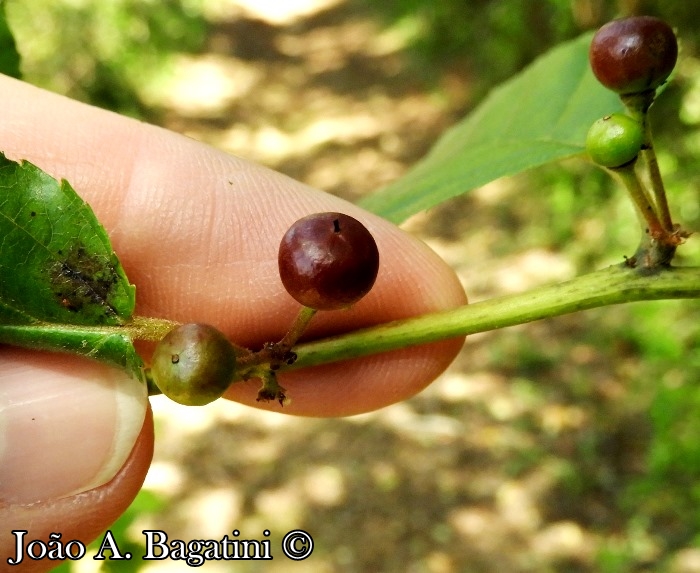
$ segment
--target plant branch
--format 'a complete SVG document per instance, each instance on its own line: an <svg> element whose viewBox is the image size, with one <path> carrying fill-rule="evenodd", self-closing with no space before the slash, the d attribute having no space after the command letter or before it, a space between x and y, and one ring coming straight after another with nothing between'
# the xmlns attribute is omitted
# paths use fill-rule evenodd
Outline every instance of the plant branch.
<svg viewBox="0 0 700 573"><path fill-rule="evenodd" d="M679 268L664 266L632 268L625 263L578 277L566 282L542 287L518 294L488 300L453 309L389 323L295 346L293 350L298 359L292 365L282 364L280 370L297 369L415 346L530 322L603 306L648 300L692 298L700 298L700 267ZM40 324L20 325L0 325L0 342L35 349L58 350L101 360L123 368L142 379L142 362L131 343L135 339L158 340L176 324L167 320L138 317L125 326L89 326ZM239 375L258 376L258 362L254 361L246 371L239 371Z"/></svg>
<svg viewBox="0 0 700 573"><path fill-rule="evenodd" d="M519 294L502 297L464 306L459 308L394 322L330 338L302 344L296 347L297 361L291 366L283 369L296 369L364 356L516 325L603 306L647 300L693 298L700 298L700 268L664 268L645 272L641 269L632 269L624 265L617 265L579 277L563 283L543 287Z"/></svg>

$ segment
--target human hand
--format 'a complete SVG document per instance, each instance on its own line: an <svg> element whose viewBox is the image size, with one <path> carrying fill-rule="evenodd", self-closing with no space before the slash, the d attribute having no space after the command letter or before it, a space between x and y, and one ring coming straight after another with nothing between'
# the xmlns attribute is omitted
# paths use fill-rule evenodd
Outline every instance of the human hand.
<svg viewBox="0 0 700 573"><path fill-rule="evenodd" d="M307 187L284 176L166 131L81 104L2 76L0 86L4 110L0 131L0 148L12 159L27 159L58 178L67 179L92 208L108 232L128 276L137 287L137 312L141 315L211 323L237 343L252 347L281 338L297 313L298 305L283 289L277 271L277 246L287 227L297 218L316 211L341 211L361 219L375 235L380 251L380 273L372 292L351 310L318 314L307 334L319 336L464 304L466 296L450 268L420 242L385 221L339 199ZM62 533L62 541L94 539L127 508L143 482L153 451L153 426L143 385L106 366L74 357L1 347L0 360L0 569L16 554L13 530L30 530L25 539L47 539L50 532ZM372 410L409 397L430 383L453 359L463 341L455 340L279 375L292 400L283 413L310 416L341 416ZM257 380L234 384L225 397L253 406L280 410L279 404L257 404ZM26 559L16 571L42 571L58 563Z"/></svg>

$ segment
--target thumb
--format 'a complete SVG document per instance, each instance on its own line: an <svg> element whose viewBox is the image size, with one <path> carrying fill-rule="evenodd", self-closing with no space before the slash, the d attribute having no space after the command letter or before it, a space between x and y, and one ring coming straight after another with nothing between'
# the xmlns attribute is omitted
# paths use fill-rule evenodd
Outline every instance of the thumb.
<svg viewBox="0 0 700 573"><path fill-rule="evenodd" d="M4 502L26 504L69 496L102 485L111 479L126 460L142 428L147 407L147 394L145 385L114 369L86 361L79 363L69 357L33 353L6 348L0 354L0 478L0 499Z"/></svg>
<svg viewBox="0 0 700 573"><path fill-rule="evenodd" d="M61 533L64 540L77 539L89 542L114 521L132 501L141 486L152 455L153 437L145 385L109 367L60 355L2 348L0 352L0 522L4 526L0 536L0 564L15 555L11 530L29 529L27 539L46 539L50 532Z"/></svg>

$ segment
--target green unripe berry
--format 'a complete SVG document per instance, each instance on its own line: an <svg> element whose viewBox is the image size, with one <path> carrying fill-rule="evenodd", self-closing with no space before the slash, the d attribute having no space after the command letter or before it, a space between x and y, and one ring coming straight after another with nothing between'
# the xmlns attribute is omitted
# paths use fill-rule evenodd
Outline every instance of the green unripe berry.
<svg viewBox="0 0 700 573"><path fill-rule="evenodd" d="M622 114L612 114L596 121L589 129L586 140L586 148L591 158L596 164L609 168L614 168L622 166L634 160L641 150L644 140L644 134L641 124L632 117Z"/></svg>
<svg viewBox="0 0 700 573"><path fill-rule="evenodd" d="M207 404L219 398L230 384L236 367L236 354L233 346L223 334L213 327L205 324L190 323L179 326L168 333L158 344L152 357L151 374L153 380L164 395L181 404L198 406Z"/></svg>

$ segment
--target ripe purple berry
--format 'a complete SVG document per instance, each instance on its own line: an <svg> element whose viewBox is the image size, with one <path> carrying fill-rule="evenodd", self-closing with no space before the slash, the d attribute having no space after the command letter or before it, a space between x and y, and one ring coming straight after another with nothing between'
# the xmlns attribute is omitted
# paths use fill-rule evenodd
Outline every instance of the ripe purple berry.
<svg viewBox="0 0 700 573"><path fill-rule="evenodd" d="M364 225L352 217L341 213L325 212L307 216L294 223L285 234L279 247L278 258L280 276L285 289L302 305L319 310L333 310L347 307L358 301L370 291L378 274L379 256L375 240Z"/></svg>
<svg viewBox="0 0 700 573"><path fill-rule="evenodd" d="M233 346L222 333L210 325L195 323L190 323L179 326L168 333L157 345L152 358L151 373L154 382L163 393L176 402L186 405L205 405L219 398L228 387L232 379L236 365L236 354Z"/></svg>
<svg viewBox="0 0 700 573"><path fill-rule="evenodd" d="M670 26L662 20L648 16L639 16L610 21L601 27L592 39L589 52L589 59L594 74L604 86L622 95L641 93L655 89L667 79L676 64L678 53L678 46L675 34Z"/></svg>

